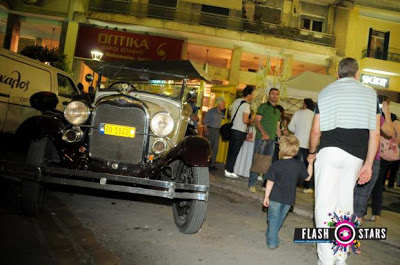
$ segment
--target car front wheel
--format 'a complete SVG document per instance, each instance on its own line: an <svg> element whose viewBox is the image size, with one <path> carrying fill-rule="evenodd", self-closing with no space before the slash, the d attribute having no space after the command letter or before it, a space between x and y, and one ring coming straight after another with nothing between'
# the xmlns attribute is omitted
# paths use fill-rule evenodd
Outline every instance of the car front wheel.
<svg viewBox="0 0 400 265"><path fill-rule="evenodd" d="M181 232L185 234L190 234L197 233L200 229L202 225L205 218L207 207L207 202L198 200L175 200L173 203L173 214L175 223ZM178 172L178 178L179 182L190 184L209 185L209 172L208 167L192 167L185 165L181 160Z"/></svg>
<svg viewBox="0 0 400 265"><path fill-rule="evenodd" d="M29 146L26 161L27 166L33 168L44 166L50 161L58 159L53 142L49 138L45 137L36 141L32 141ZM22 183L22 208L25 215L32 216L37 216L42 207L43 209L44 194L44 190L43 185L35 181L24 180Z"/></svg>

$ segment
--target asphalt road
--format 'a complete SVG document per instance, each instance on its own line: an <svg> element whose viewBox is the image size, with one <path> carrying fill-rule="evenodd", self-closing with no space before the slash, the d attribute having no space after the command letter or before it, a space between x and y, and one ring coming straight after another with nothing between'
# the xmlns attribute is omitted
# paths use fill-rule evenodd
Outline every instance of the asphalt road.
<svg viewBox="0 0 400 265"><path fill-rule="evenodd" d="M270 250L266 247L264 233L266 226L265 213L261 212L260 205L251 200L221 191L213 188L208 205L207 218L200 232L193 235L180 234L173 221L171 205L169 200L140 196L108 194L110 197L97 197L92 195L73 194L66 192L59 192L51 194L65 204L64 211L70 211L79 222L82 227L92 232L97 241L121 264L127 265L156 264L218 264L222 265L243 264L308 264L317 264L316 249L314 244L294 244L292 241L295 227L313 227L312 220L290 213L280 233L281 245L277 250ZM377 241L362 241L362 255L350 255L347 265L381 264L390 265L399 264L400 250L384 243ZM87 238L72 229L76 242L83 242ZM94 264L104 264L98 256L93 256Z"/></svg>

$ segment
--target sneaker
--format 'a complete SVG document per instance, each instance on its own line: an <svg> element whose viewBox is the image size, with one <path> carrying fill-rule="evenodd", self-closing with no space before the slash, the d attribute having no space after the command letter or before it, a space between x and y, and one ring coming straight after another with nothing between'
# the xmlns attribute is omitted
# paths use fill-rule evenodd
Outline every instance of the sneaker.
<svg viewBox="0 0 400 265"><path fill-rule="evenodd" d="M267 244L268 249L273 250L278 248L280 246L278 245L272 246L268 245Z"/></svg>
<svg viewBox="0 0 400 265"><path fill-rule="evenodd" d="M256 193L256 187L254 186L250 186L249 191L252 193Z"/></svg>
<svg viewBox="0 0 400 265"><path fill-rule="evenodd" d="M226 169L225 172L225 177L237 179L235 178L239 178L238 177L235 173L228 172Z"/></svg>
<svg viewBox="0 0 400 265"><path fill-rule="evenodd" d="M308 193L313 193L313 191L310 187L309 189L304 189L303 192L304 193L310 194Z"/></svg>
<svg viewBox="0 0 400 265"><path fill-rule="evenodd" d="M378 215L372 215L371 219L370 220L374 222L378 222L380 218L380 216Z"/></svg>

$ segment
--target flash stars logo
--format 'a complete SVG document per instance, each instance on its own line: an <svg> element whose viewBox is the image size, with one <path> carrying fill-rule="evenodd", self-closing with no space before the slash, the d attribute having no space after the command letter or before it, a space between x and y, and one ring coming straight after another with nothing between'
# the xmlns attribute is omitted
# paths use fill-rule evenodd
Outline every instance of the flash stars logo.
<svg viewBox="0 0 400 265"><path fill-rule="evenodd" d="M343 214L339 211L339 215L335 213L330 213L328 214L330 221L323 223L328 227L324 228L295 228L294 243L332 243L332 249L335 255L338 251L345 252L349 252L351 248L353 253L359 253L361 244L360 244L359 240L385 240L387 236L387 228L362 228L360 220L354 215L352 215L348 212Z"/></svg>

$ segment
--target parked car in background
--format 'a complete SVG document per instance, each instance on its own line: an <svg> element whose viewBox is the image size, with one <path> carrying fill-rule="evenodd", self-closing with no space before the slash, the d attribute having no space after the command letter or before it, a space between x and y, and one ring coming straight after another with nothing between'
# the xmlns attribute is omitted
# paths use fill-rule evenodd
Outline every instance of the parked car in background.
<svg viewBox="0 0 400 265"><path fill-rule="evenodd" d="M59 102L55 93L40 92L33 95L30 100L32 107L42 112L42 115L32 117L23 124L24 132L23 137L28 138L30 143L27 154L26 162L31 170L23 179L23 205L25 212L34 215L39 211L43 188L43 184L48 183L67 185L169 198L173 200L172 209L175 223L182 233L196 233L201 227L205 217L209 192L209 173L208 169L211 151L207 139L197 136L185 136L191 110L183 96L190 90L187 81L205 79L204 74L189 61L145 61L141 62L89 62L88 65L100 75L98 81L106 79L106 83L98 84L93 103L89 104L83 100L73 100L66 105L64 112L54 110ZM92 81L91 75L87 80Z"/></svg>

